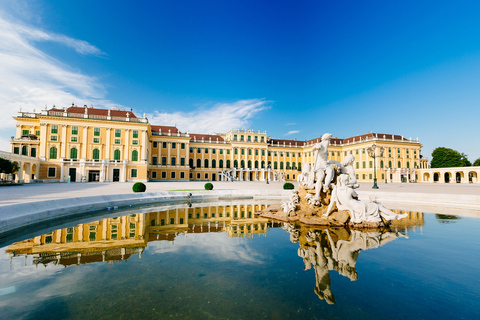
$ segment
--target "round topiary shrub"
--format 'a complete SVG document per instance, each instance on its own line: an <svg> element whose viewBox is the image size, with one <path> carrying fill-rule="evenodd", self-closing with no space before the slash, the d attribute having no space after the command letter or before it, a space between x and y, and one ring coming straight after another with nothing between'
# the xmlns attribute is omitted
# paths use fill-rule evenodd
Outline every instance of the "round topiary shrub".
<svg viewBox="0 0 480 320"><path fill-rule="evenodd" d="M133 192L145 192L146 190L146 185L144 183L140 182L136 182L133 186L132 188Z"/></svg>
<svg viewBox="0 0 480 320"><path fill-rule="evenodd" d="M206 191L207 190L213 190L213 184L211 183L206 183L204 187Z"/></svg>
<svg viewBox="0 0 480 320"><path fill-rule="evenodd" d="M283 189L286 190L292 190L294 189L294 185L292 183L286 182L285 184L284 182Z"/></svg>

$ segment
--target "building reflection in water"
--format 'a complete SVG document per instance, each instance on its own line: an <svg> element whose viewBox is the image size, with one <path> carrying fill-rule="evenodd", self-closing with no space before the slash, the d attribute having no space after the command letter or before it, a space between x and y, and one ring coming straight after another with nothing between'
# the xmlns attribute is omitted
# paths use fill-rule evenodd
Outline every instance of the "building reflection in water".
<svg viewBox="0 0 480 320"><path fill-rule="evenodd" d="M31 255L35 265L42 264L46 266L50 264L67 266L98 262L112 263L128 259L138 253L140 258L148 243L154 241L174 241L178 234L224 232L230 237L251 237L255 234L264 236L270 227L284 227L290 234L290 240L295 243L299 243L298 255L304 260L306 270L311 268L315 270L316 282L315 293L329 304L335 304L335 299L331 289L330 271L334 270L354 281L359 278L355 267L358 256L361 251L381 246L400 237L405 237L409 231L421 230L424 223L422 212L408 212L408 218L393 222L388 230L351 230L343 228L296 226L255 217L255 212L265 209L269 205L255 204L234 205L180 208L105 219L72 227L60 229L37 237L12 244L7 248L10 258ZM393 210L400 214L406 211Z"/></svg>
<svg viewBox="0 0 480 320"><path fill-rule="evenodd" d="M335 304L335 298L331 288L330 271L336 271L341 275L347 277L354 282L359 278L355 267L358 256L361 251L380 247L391 241L395 240L400 237L405 237L409 230L413 229L422 228L424 222L423 217L423 213L394 210L397 213L409 213L408 217L399 221L395 221L388 229L380 230L373 229L359 230L353 230L345 228L312 227L304 226L295 226L287 223L285 227L290 234L290 240L294 243L299 243L298 255L304 260L305 266L304 271L313 268L315 272L316 281L316 285L314 290L320 299L324 300L329 304Z"/></svg>
<svg viewBox="0 0 480 320"><path fill-rule="evenodd" d="M267 219L255 217L255 212L265 209L269 205L263 204L247 204L243 205L234 205L180 208L105 219L72 227L55 230L55 231L10 245L7 250L11 257L33 255L33 263L47 265L51 263L66 266L83 264L95 262L104 262L113 263L117 261L125 260L136 254L140 256L150 241L174 241L177 235L191 233L225 232L230 237L250 237L255 234L266 234L268 225L272 225Z"/></svg>

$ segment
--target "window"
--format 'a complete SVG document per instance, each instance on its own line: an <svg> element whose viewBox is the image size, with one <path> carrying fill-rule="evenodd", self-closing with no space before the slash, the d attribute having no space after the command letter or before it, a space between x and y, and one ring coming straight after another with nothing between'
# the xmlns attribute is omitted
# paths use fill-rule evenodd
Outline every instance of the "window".
<svg viewBox="0 0 480 320"><path fill-rule="evenodd" d="M72 136L71 138L71 142L78 142L78 137L76 136Z"/></svg>
<svg viewBox="0 0 480 320"><path fill-rule="evenodd" d="M58 139L58 137L56 136L51 136L51 141L57 141Z"/></svg>
<svg viewBox="0 0 480 320"><path fill-rule="evenodd" d="M172 149L176 149L176 143L171 143Z"/></svg>
<svg viewBox="0 0 480 320"><path fill-rule="evenodd" d="M208 173L205 173L205 179L208 180Z"/></svg>
<svg viewBox="0 0 480 320"><path fill-rule="evenodd" d="M362 165L365 170L366 167L366 163L367 162L363 161Z"/></svg>
<svg viewBox="0 0 480 320"><path fill-rule="evenodd" d="M119 139L114 139L114 144L120 144L121 142L121 140Z"/></svg>
<svg viewBox="0 0 480 320"><path fill-rule="evenodd" d="M399 169L400 167L401 169L401 162L399 160L397 164Z"/></svg>
<svg viewBox="0 0 480 320"><path fill-rule="evenodd" d="M162 163L160 164L164 165L167 165L167 157L162 157Z"/></svg>
<svg viewBox="0 0 480 320"><path fill-rule="evenodd" d="M115 129L115 137L121 137L121 129Z"/></svg>
<svg viewBox="0 0 480 320"><path fill-rule="evenodd" d="M161 177L162 179L166 179L166 172L164 171L161 172Z"/></svg>
<svg viewBox="0 0 480 320"><path fill-rule="evenodd" d="M356 169L359 169L359 162L357 162L356 165Z"/></svg>
<svg viewBox="0 0 480 320"><path fill-rule="evenodd" d="M216 149L214 147L212 150L212 154L216 154Z"/></svg>
<svg viewBox="0 0 480 320"><path fill-rule="evenodd" d="M250 149L248 149L248 155L252 155L252 150Z"/></svg>
<svg viewBox="0 0 480 320"><path fill-rule="evenodd" d="M40 130L35 130L35 134L36 136L40 136Z"/></svg>
<svg viewBox="0 0 480 320"><path fill-rule="evenodd" d="M155 141L153 143L153 148L158 148L158 143L159 142Z"/></svg>
<svg viewBox="0 0 480 320"><path fill-rule="evenodd" d="M193 153L193 148L190 148L190 153Z"/></svg>
<svg viewBox="0 0 480 320"><path fill-rule="evenodd" d="M167 148L167 143L165 142L162 143L162 148Z"/></svg>
<svg viewBox="0 0 480 320"><path fill-rule="evenodd" d="M224 165L223 160L224 159L220 159L219 162L219 168L223 169L221 168L223 168L223 163Z"/></svg>
<svg viewBox="0 0 480 320"><path fill-rule="evenodd" d="M219 149L219 152L222 156L223 153L223 149Z"/></svg>
<svg viewBox="0 0 480 320"><path fill-rule="evenodd" d="M383 160L381 160L380 163L380 168L383 168L384 164Z"/></svg>
<svg viewBox="0 0 480 320"><path fill-rule="evenodd" d="M71 134L74 135L78 135L78 126L72 126L71 129Z"/></svg>
<svg viewBox="0 0 480 320"><path fill-rule="evenodd" d="M183 157L181 157L181 161L180 164L181 166L185 166L185 158Z"/></svg>
<svg viewBox="0 0 480 320"><path fill-rule="evenodd" d="M244 135L241 135L241 139L239 140L244 141Z"/></svg>
<svg viewBox="0 0 480 320"><path fill-rule="evenodd" d="M288 157L290 156L288 151L286 154L287 158ZM332 151L332 156L334 156L334 153Z"/></svg>
<svg viewBox="0 0 480 320"><path fill-rule="evenodd" d="M134 138L138 138L138 130L133 130L132 133L132 137Z"/></svg>
<svg viewBox="0 0 480 320"><path fill-rule="evenodd" d="M208 154L208 148L205 148L205 154Z"/></svg>
<svg viewBox="0 0 480 320"><path fill-rule="evenodd" d="M204 159L204 168L208 168L209 166L209 160L208 159Z"/></svg>
<svg viewBox="0 0 480 320"><path fill-rule="evenodd" d="M231 165L231 164L230 160L227 160L226 164L226 168L229 169Z"/></svg>
<svg viewBox="0 0 480 320"><path fill-rule="evenodd" d="M237 155L238 153L238 149L234 149L234 154Z"/></svg>
<svg viewBox="0 0 480 320"><path fill-rule="evenodd" d="M50 150L50 159L57 159L57 148L55 147L51 147Z"/></svg>
<svg viewBox="0 0 480 320"><path fill-rule="evenodd" d="M30 156L32 157L36 157L36 148L31 148L30 153L31 153Z"/></svg>
<svg viewBox="0 0 480 320"><path fill-rule="evenodd" d="M157 172L156 171L152 171L152 179L156 179L157 177Z"/></svg>
<svg viewBox="0 0 480 320"><path fill-rule="evenodd" d="M22 155L27 156L28 156L28 148L27 146L23 146L22 149Z"/></svg>
<svg viewBox="0 0 480 320"><path fill-rule="evenodd" d="M247 139L250 143L251 140L251 136L248 136Z"/></svg>
<svg viewBox="0 0 480 320"><path fill-rule="evenodd" d="M373 167L372 163L374 162L370 161L369 162L369 168L372 168Z"/></svg>
<svg viewBox="0 0 480 320"><path fill-rule="evenodd" d="M73 159L77 159L77 149L75 148L71 148L70 151L70 158Z"/></svg>
<svg viewBox="0 0 480 320"><path fill-rule="evenodd" d="M155 155L153 158L152 156L152 165L157 165L158 161L158 159Z"/></svg>
<svg viewBox="0 0 480 320"><path fill-rule="evenodd" d="M234 135L234 141L238 140L237 139L237 135Z"/></svg>
<svg viewBox="0 0 480 320"><path fill-rule="evenodd" d="M180 172L180 178L183 179L185 178L185 172Z"/></svg>
<svg viewBox="0 0 480 320"><path fill-rule="evenodd" d="M52 125L51 128L51 133L53 134L57 134L58 132L58 125Z"/></svg>
<svg viewBox="0 0 480 320"><path fill-rule="evenodd" d="M171 172L171 179L175 179L176 177L176 172Z"/></svg>
<svg viewBox="0 0 480 320"><path fill-rule="evenodd" d="M181 149L185 149L185 143L181 143Z"/></svg>
<svg viewBox="0 0 480 320"><path fill-rule="evenodd" d="M95 148L94 150L93 148L92 157L95 160L99 160L99 149Z"/></svg>
<svg viewBox="0 0 480 320"><path fill-rule="evenodd" d="M230 149L227 149L227 155L230 155Z"/></svg>
<svg viewBox="0 0 480 320"><path fill-rule="evenodd" d="M51 178L56 177L56 168L54 167L48 167L48 177Z"/></svg>
<svg viewBox="0 0 480 320"><path fill-rule="evenodd" d="M197 153L201 153L201 148L197 148Z"/></svg>
<svg viewBox="0 0 480 320"><path fill-rule="evenodd" d="M369 174L369 179L372 179L372 174Z"/></svg>
<svg viewBox="0 0 480 320"><path fill-rule="evenodd" d="M22 130L22 135L29 135L29 130Z"/></svg>
<svg viewBox="0 0 480 320"><path fill-rule="evenodd" d="M93 143L100 143L100 138L93 138Z"/></svg>
<svg viewBox="0 0 480 320"><path fill-rule="evenodd" d="M131 169L131 178L136 178L137 176L137 169Z"/></svg>
<svg viewBox="0 0 480 320"><path fill-rule="evenodd" d="M356 155L360 154L359 153L357 148L356 151Z"/></svg>
<svg viewBox="0 0 480 320"><path fill-rule="evenodd" d="M265 150L262 150L262 156L265 156Z"/></svg>
<svg viewBox="0 0 480 320"><path fill-rule="evenodd" d="M171 165L175 166L176 164L176 157L171 157Z"/></svg>
<svg viewBox="0 0 480 320"><path fill-rule="evenodd" d="M14 147L14 149L13 153L15 154L19 154L19 147Z"/></svg>
<svg viewBox="0 0 480 320"><path fill-rule="evenodd" d="M197 159L197 165L196 166L197 168L201 168L201 159Z"/></svg>
<svg viewBox="0 0 480 320"><path fill-rule="evenodd" d="M261 140L262 144L264 141L264 137L262 135Z"/></svg>
<svg viewBox="0 0 480 320"><path fill-rule="evenodd" d="M132 140L132 145L138 145L138 140Z"/></svg>
<svg viewBox="0 0 480 320"><path fill-rule="evenodd" d="M94 128L94 136L100 136L100 128Z"/></svg>
<svg viewBox="0 0 480 320"><path fill-rule="evenodd" d="M119 161L120 159L120 150L118 149L117 148L114 152L114 160L115 160Z"/></svg>
<svg viewBox="0 0 480 320"><path fill-rule="evenodd" d="M138 152L137 150L133 150L132 152L131 159L133 161L138 161Z"/></svg>
<svg viewBox="0 0 480 320"><path fill-rule="evenodd" d="M197 173L197 179L200 179L200 173Z"/></svg>
<svg viewBox="0 0 480 320"><path fill-rule="evenodd" d="M241 154L244 155L245 153L245 149L241 149Z"/></svg>

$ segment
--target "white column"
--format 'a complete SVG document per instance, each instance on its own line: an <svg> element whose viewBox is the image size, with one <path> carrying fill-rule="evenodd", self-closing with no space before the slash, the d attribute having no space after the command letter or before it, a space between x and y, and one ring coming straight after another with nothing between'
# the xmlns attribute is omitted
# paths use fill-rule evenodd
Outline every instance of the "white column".
<svg viewBox="0 0 480 320"><path fill-rule="evenodd" d="M129 152L129 140L130 136L129 135L130 129L125 129L125 137L124 154L124 160L128 161L130 157Z"/></svg>
<svg viewBox="0 0 480 320"><path fill-rule="evenodd" d="M110 159L111 145L111 128L106 128L106 139L105 143L106 147L105 154L105 159Z"/></svg>
<svg viewBox="0 0 480 320"><path fill-rule="evenodd" d="M61 137L58 137L58 141L59 141L61 146L60 151L60 158L66 158L66 154L67 137L66 133L67 125L65 124L60 125L62 126ZM63 180L63 175L62 178Z"/></svg>
<svg viewBox="0 0 480 320"><path fill-rule="evenodd" d="M83 126L83 134L82 149L81 156L80 154L79 158L87 159L87 154L88 136L88 126ZM67 137L63 138L66 139L66 138Z"/></svg>

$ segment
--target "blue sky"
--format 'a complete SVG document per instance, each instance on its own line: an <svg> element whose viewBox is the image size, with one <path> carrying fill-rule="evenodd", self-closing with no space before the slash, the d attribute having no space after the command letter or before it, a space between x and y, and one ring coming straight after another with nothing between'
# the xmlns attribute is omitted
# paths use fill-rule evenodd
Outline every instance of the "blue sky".
<svg viewBox="0 0 480 320"><path fill-rule="evenodd" d="M0 149L8 150L8 138L15 133L15 123L11 118L21 105L24 110L41 109L46 105L67 106L74 102L108 108L115 106L131 108L138 114L146 113L152 124L177 125L181 131L201 133L224 132L231 128L250 128L267 132L272 137L304 140L319 137L327 131L341 138L369 132L392 133L420 139L424 156L431 157L432 150L440 145L466 153L472 162L480 156L480 18L480 1L400 1L136 1L0 1L0 98L3 102L1 109Z"/></svg>

